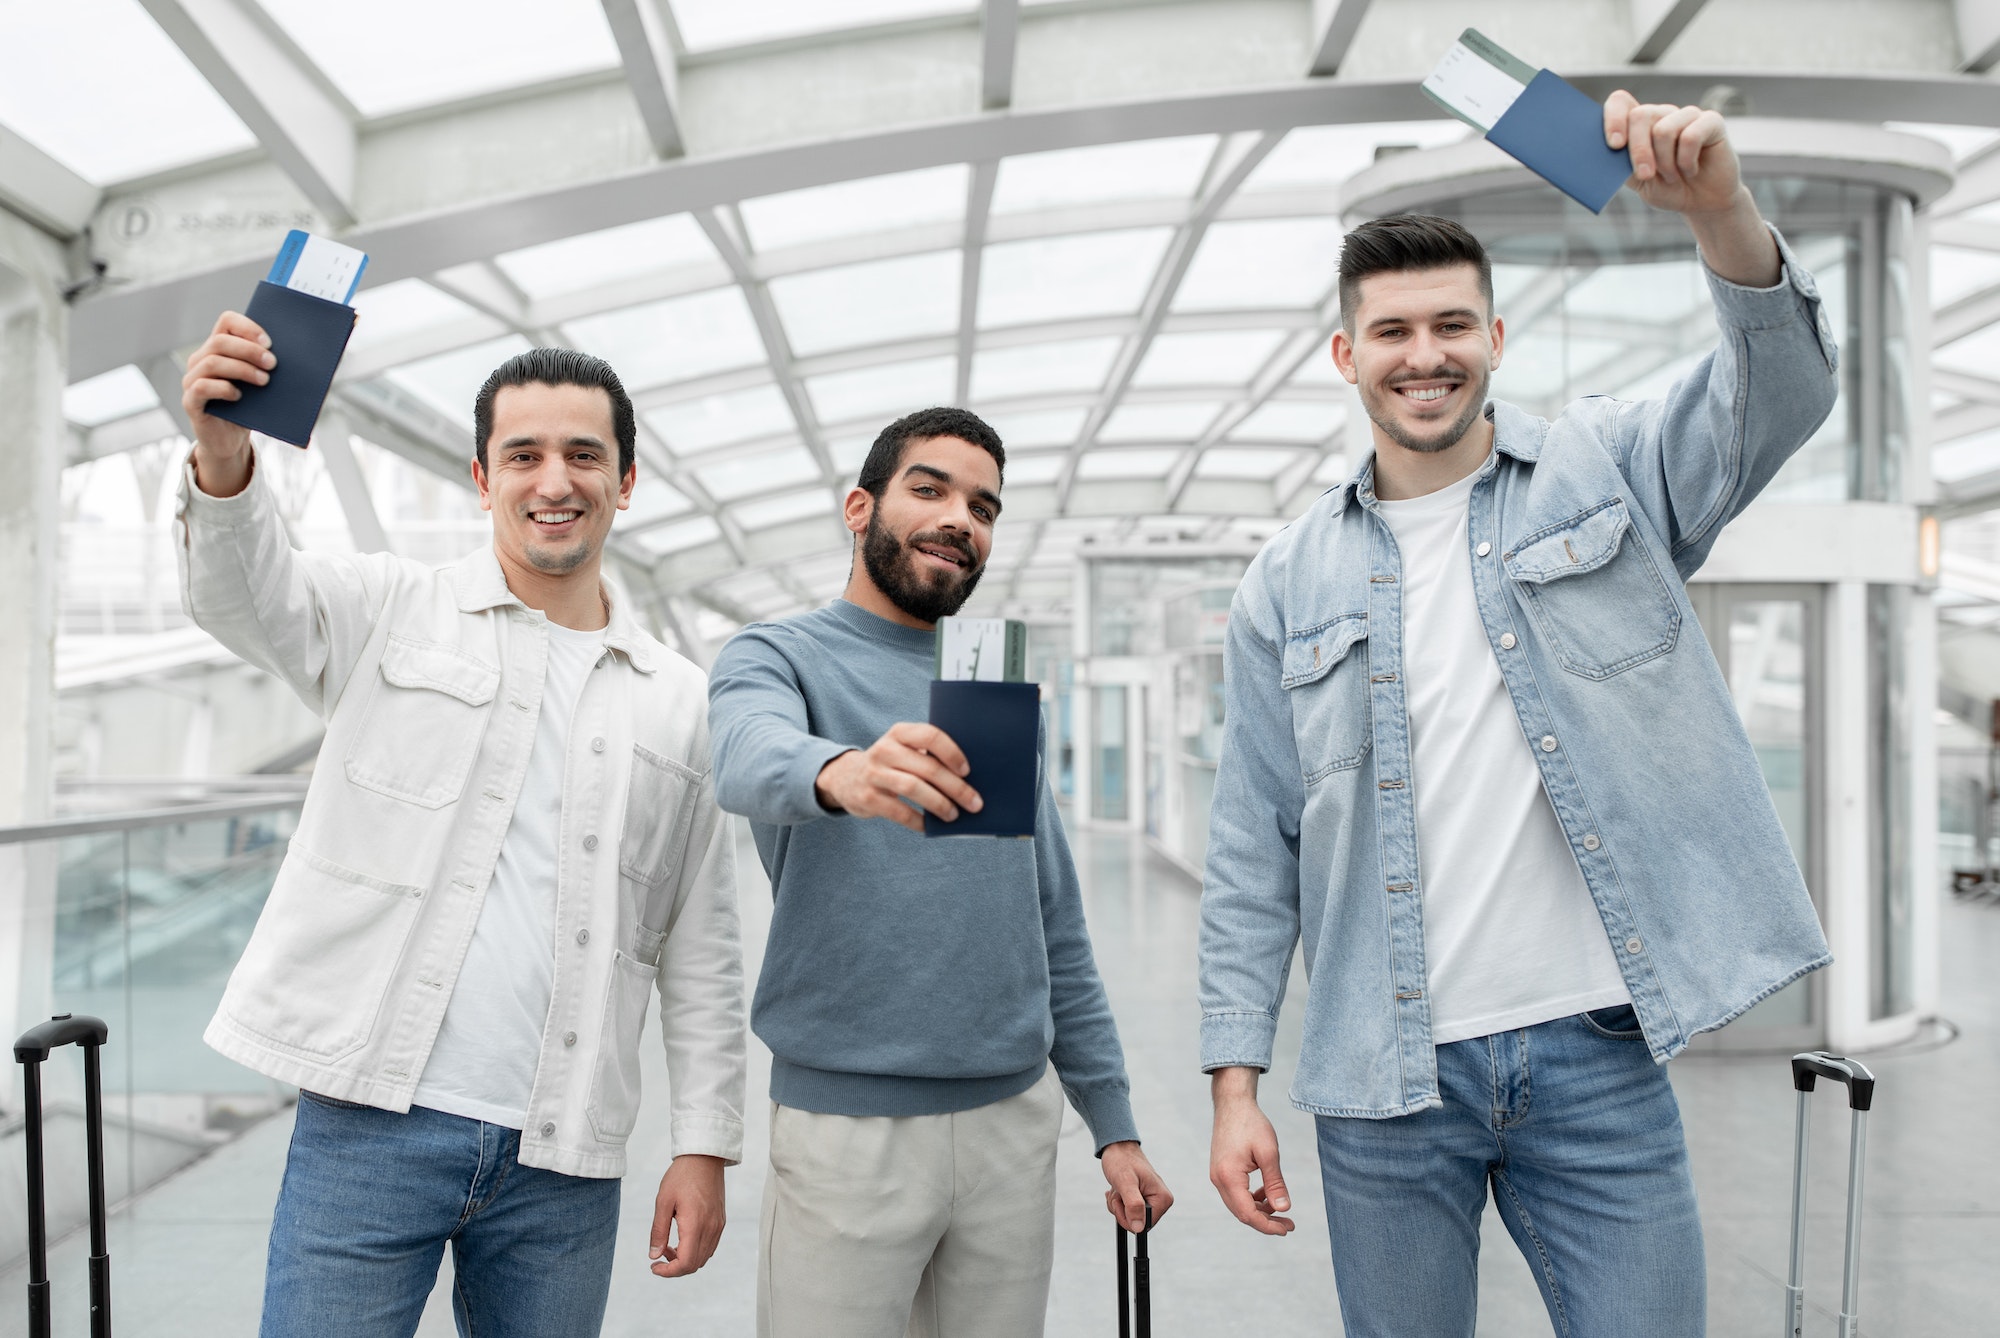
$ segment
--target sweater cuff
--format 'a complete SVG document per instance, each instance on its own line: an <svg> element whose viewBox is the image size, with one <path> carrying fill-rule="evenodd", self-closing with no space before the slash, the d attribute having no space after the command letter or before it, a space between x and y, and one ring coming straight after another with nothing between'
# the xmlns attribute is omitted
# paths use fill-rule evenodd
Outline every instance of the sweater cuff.
<svg viewBox="0 0 2000 1338"><path fill-rule="evenodd" d="M1140 1140L1133 1116L1128 1091L1121 1084L1084 1091L1068 1088L1066 1093L1092 1133L1095 1154L1100 1155L1110 1143Z"/></svg>
<svg viewBox="0 0 2000 1338"><path fill-rule="evenodd" d="M740 1121L725 1116L682 1116L671 1121L670 1156L701 1155L717 1157L732 1166L741 1162L745 1129Z"/></svg>
<svg viewBox="0 0 2000 1338"><path fill-rule="evenodd" d="M1252 1067L1264 1072L1270 1068L1277 1020L1271 1013L1260 1011L1224 1011L1203 1015L1201 1031L1201 1068L1204 1073L1227 1067Z"/></svg>
<svg viewBox="0 0 2000 1338"><path fill-rule="evenodd" d="M841 816L840 811L828 810L820 804L816 791L817 777L829 762L848 751L858 751L852 746L809 735L799 748L789 792L784 799L789 822L796 824L823 818Z"/></svg>

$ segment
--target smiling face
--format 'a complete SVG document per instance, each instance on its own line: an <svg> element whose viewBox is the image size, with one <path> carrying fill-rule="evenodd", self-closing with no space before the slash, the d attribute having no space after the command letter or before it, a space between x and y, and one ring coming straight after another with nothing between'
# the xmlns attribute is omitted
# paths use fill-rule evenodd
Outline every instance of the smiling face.
<svg viewBox="0 0 2000 1338"><path fill-rule="evenodd" d="M879 499L858 486L848 494L845 514L848 528L861 537L859 561L849 587L849 598L867 607L876 601L864 597L874 593L904 621L925 627L957 612L975 590L991 548L992 531L1000 512L1000 468L987 450L959 438L947 436L908 441ZM865 580L869 589L856 588Z"/></svg>
<svg viewBox="0 0 2000 1338"><path fill-rule="evenodd" d="M505 567L557 578L576 574L595 584L598 559L616 511L627 507L637 470L620 475L610 396L599 387L534 383L504 387L495 394L485 465L472 465L483 508L493 512L496 551Z"/></svg>
<svg viewBox="0 0 2000 1338"><path fill-rule="evenodd" d="M1376 428L1378 449L1389 443L1424 455L1446 451L1459 443L1482 414L1492 373L1500 365L1504 336L1502 321L1491 315L1476 267L1466 264L1440 268L1374 273L1360 280L1358 310L1345 314L1344 327L1333 336L1333 358L1342 375L1359 389L1365 410Z"/></svg>

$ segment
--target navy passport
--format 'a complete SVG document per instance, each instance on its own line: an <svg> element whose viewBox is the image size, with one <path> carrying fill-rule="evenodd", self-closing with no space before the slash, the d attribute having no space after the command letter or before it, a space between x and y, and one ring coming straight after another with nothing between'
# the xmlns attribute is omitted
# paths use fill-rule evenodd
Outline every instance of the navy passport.
<svg viewBox="0 0 2000 1338"><path fill-rule="evenodd" d="M235 401L211 400L206 407L208 414L299 447L306 447L357 318L354 308L279 285L260 281L245 314L269 335L277 363L266 385L241 384L241 398Z"/></svg>
<svg viewBox="0 0 2000 1338"><path fill-rule="evenodd" d="M1602 105L1545 68L1536 75L1487 133L1485 137L1593 212L1601 212L1633 172L1628 150L1611 150L1604 140L1604 114Z"/></svg>
<svg viewBox="0 0 2000 1338"><path fill-rule="evenodd" d="M971 768L966 779L984 801L980 812L961 810L958 819L947 822L925 813L925 836L992 836L1033 837L1035 830L1040 714L1040 686L1035 683L933 680L930 686L929 722L951 737L964 753Z"/></svg>

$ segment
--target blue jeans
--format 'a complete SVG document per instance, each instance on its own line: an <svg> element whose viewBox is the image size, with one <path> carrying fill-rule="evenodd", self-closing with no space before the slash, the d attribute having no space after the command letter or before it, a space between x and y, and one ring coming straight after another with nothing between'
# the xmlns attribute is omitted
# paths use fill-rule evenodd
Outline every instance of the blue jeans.
<svg viewBox="0 0 2000 1338"><path fill-rule="evenodd" d="M455 1272L453 1307L459 1334L470 1338L592 1338L600 1331L607 1301L620 1201L620 1181L576 1177L520 1165L518 1131L417 1106L404 1115L302 1093L269 1245L261 1338L407 1338L416 1331L448 1240L452 1246Z"/></svg>
<svg viewBox="0 0 2000 1338"><path fill-rule="evenodd" d="M1629 1005L1437 1047L1442 1108L1389 1119L1318 1118L1318 1142L1340 1307L1348 1338L1473 1338L1481 1223L1490 1182L1502 1220L1531 1266L1557 1334L1565 1338L1700 1338L1705 1329L1705 1265L1702 1236L1677 1104L1663 1068L1655 1065Z"/></svg>

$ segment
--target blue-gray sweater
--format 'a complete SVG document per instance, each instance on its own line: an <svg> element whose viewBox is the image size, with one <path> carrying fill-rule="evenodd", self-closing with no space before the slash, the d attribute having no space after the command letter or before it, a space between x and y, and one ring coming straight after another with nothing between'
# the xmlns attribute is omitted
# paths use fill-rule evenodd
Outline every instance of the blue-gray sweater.
<svg viewBox="0 0 2000 1338"><path fill-rule="evenodd" d="M772 1100L819 1113L905 1116L971 1109L1026 1091L1052 1061L1069 1099L1090 1126L1097 1147L1136 1137L1120 1043L1088 939L1073 862L1052 796L1040 782L1035 840L932 840L892 822L827 813L816 801L814 782L825 763L846 750L867 747L897 722L925 718L933 669L934 634L890 622L843 600L785 621L750 626L725 645L710 674L710 705L716 792L723 809L748 817L776 902L752 1012L752 1029L773 1051Z"/></svg>

